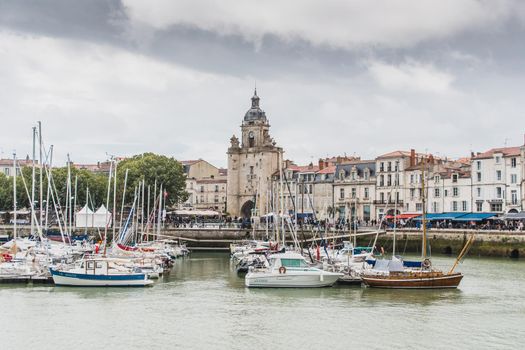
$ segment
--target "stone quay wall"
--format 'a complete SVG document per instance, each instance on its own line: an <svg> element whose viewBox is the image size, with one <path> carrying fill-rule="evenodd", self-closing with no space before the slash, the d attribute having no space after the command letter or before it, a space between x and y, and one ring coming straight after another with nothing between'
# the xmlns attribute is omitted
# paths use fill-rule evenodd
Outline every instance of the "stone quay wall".
<svg viewBox="0 0 525 350"><path fill-rule="evenodd" d="M431 229L427 233L432 253L457 255L468 238L472 234L476 235L475 242L468 253L472 256L517 257L525 257L525 231L484 231L453 229ZM161 231L160 238L168 238L178 239L194 250L227 250L230 244L253 238L263 240L266 236L266 230L256 230L232 228L166 228ZM411 229L402 229L396 231L396 251L400 254L421 252L421 230ZM376 245L379 249L383 248L387 252L392 251L393 239L393 231L380 232ZM349 231L329 231L323 233L323 237L331 243L350 239ZM375 236L371 230L358 230L357 245L366 246L372 244ZM298 238L301 243L319 239L319 233L311 230L298 231ZM18 226L17 232L21 236L27 236L30 232L30 226ZM0 226L0 234L12 236L13 226ZM88 234L97 236L104 230L88 229ZM83 228L74 231L80 234L86 232ZM287 239L291 239L291 235L287 233ZM107 231L111 235L112 229ZM268 235L272 236L271 230Z"/></svg>

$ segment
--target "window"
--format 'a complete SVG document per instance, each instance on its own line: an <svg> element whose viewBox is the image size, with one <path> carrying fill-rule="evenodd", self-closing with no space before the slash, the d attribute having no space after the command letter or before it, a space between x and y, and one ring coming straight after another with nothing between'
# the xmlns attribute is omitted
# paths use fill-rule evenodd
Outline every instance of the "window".
<svg viewBox="0 0 525 350"><path fill-rule="evenodd" d="M380 199L381 203L384 203L384 194L382 191L380 194Z"/></svg>
<svg viewBox="0 0 525 350"><path fill-rule="evenodd" d="M367 199L369 198L369 188L365 187L367 188L364 188L364 198Z"/></svg>
<svg viewBox="0 0 525 350"><path fill-rule="evenodd" d="M440 189L438 188L437 187L434 191L434 196L436 197L440 197Z"/></svg>
<svg viewBox="0 0 525 350"><path fill-rule="evenodd" d="M220 196L216 195L214 197L214 203L218 203L219 201L219 197Z"/></svg>
<svg viewBox="0 0 525 350"><path fill-rule="evenodd" d="M422 203L416 203L416 211L422 211Z"/></svg>
<svg viewBox="0 0 525 350"><path fill-rule="evenodd" d="M479 187L477 187L477 197L481 197L481 188Z"/></svg>
<svg viewBox="0 0 525 350"><path fill-rule="evenodd" d="M395 162L394 171L396 171L396 173L399 169L399 161L397 161Z"/></svg>
<svg viewBox="0 0 525 350"><path fill-rule="evenodd" d="M481 202L476 202L476 211L478 212L482 212L483 208L483 203Z"/></svg>
<svg viewBox="0 0 525 350"><path fill-rule="evenodd" d="M453 187L453 196L455 197L459 196L459 188L457 187Z"/></svg>
<svg viewBox="0 0 525 350"><path fill-rule="evenodd" d="M468 210L467 201L462 201L462 210L463 212L467 212Z"/></svg>
<svg viewBox="0 0 525 350"><path fill-rule="evenodd" d="M392 184L392 176L389 174L387 177L387 186L391 186Z"/></svg>
<svg viewBox="0 0 525 350"><path fill-rule="evenodd" d="M500 199L501 197L502 199L502 188L500 187L496 187L496 198Z"/></svg>
<svg viewBox="0 0 525 350"><path fill-rule="evenodd" d="M215 185L215 192L218 192L219 190L219 185Z"/></svg>
<svg viewBox="0 0 525 350"><path fill-rule="evenodd" d="M477 172L477 181L479 182L483 181L482 180L481 172Z"/></svg>
<svg viewBox="0 0 525 350"><path fill-rule="evenodd" d="M458 181L458 174L453 174L452 177L452 181L453 183L457 183Z"/></svg>
<svg viewBox="0 0 525 350"><path fill-rule="evenodd" d="M435 183L439 183L440 179L440 176L438 175L434 177L434 181Z"/></svg>
<svg viewBox="0 0 525 350"><path fill-rule="evenodd" d="M390 162L388 162L388 169L387 167L388 172L391 172L392 170L392 163Z"/></svg>
<svg viewBox="0 0 525 350"><path fill-rule="evenodd" d="M457 210L458 212L458 203L457 201L453 201L452 204L452 211L456 212Z"/></svg>
<svg viewBox="0 0 525 350"><path fill-rule="evenodd" d="M254 166L250 166L250 175L253 175L254 173Z"/></svg>
<svg viewBox="0 0 525 350"><path fill-rule="evenodd" d="M439 203L437 202L433 202L432 205L432 212L437 213L439 212Z"/></svg>
<svg viewBox="0 0 525 350"><path fill-rule="evenodd" d="M413 199L415 195L415 190L416 189L412 188L410 190L410 195L411 199Z"/></svg>
<svg viewBox="0 0 525 350"><path fill-rule="evenodd" d="M204 192L204 186L200 186L200 192Z"/></svg>
<svg viewBox="0 0 525 350"><path fill-rule="evenodd" d="M364 178L365 180L369 180L369 171L367 170L365 170L364 174Z"/></svg>
<svg viewBox="0 0 525 350"><path fill-rule="evenodd" d="M352 179L352 180L356 180L356 175L355 171L351 173L353 174L351 175Z"/></svg>
<svg viewBox="0 0 525 350"><path fill-rule="evenodd" d="M477 161L477 170L481 170L481 161Z"/></svg>
<svg viewBox="0 0 525 350"><path fill-rule="evenodd" d="M496 212L501 212L502 210L502 204L500 203L495 203L491 204L491 211Z"/></svg>
<svg viewBox="0 0 525 350"><path fill-rule="evenodd" d="M518 203L517 195L517 191L516 190L512 190L511 193L511 204L513 205L517 205Z"/></svg>
<svg viewBox="0 0 525 350"><path fill-rule="evenodd" d="M497 181L501 181L501 174L502 176L501 170L497 170L496 173L496 179Z"/></svg>
<svg viewBox="0 0 525 350"><path fill-rule="evenodd" d="M495 159L496 164L499 164L500 162L500 156L496 156Z"/></svg>
<svg viewBox="0 0 525 350"><path fill-rule="evenodd" d="M516 168L517 162L516 158L511 158L511 166L512 168Z"/></svg>
<svg viewBox="0 0 525 350"><path fill-rule="evenodd" d="M397 172L395 175L394 185L397 186L399 185L399 175Z"/></svg>
<svg viewBox="0 0 525 350"><path fill-rule="evenodd" d="M517 182L517 175L515 174L511 174L511 182L512 184L516 184Z"/></svg>
<svg viewBox="0 0 525 350"><path fill-rule="evenodd" d="M351 191L351 196L354 200L356 197L356 188L352 188Z"/></svg>
<svg viewBox="0 0 525 350"><path fill-rule="evenodd" d="M6 176L10 176L10 169L8 168L4 168L4 173Z"/></svg>
<svg viewBox="0 0 525 350"><path fill-rule="evenodd" d="M380 172L383 172L384 170L384 162L381 162L380 165Z"/></svg>
<svg viewBox="0 0 525 350"><path fill-rule="evenodd" d="M308 267L308 266L304 260L300 259L281 259L281 266L288 267L295 267L304 268Z"/></svg>
<svg viewBox="0 0 525 350"><path fill-rule="evenodd" d="M344 190L344 188L341 188L340 191L340 199L343 199L345 195Z"/></svg>
<svg viewBox="0 0 525 350"><path fill-rule="evenodd" d="M379 182L379 186L384 186L384 175L380 175Z"/></svg>
<svg viewBox="0 0 525 350"><path fill-rule="evenodd" d="M445 189L444 192L444 197L447 197L448 195L448 190Z"/></svg>
<svg viewBox="0 0 525 350"><path fill-rule="evenodd" d="M412 173L410 176L410 183L414 183L414 176Z"/></svg>

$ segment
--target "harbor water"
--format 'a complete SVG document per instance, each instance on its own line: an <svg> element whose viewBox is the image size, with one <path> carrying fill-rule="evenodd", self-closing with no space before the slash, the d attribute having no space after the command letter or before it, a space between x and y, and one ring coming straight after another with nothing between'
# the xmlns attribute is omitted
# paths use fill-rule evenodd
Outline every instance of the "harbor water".
<svg viewBox="0 0 525 350"><path fill-rule="evenodd" d="M2 349L127 349L314 349L465 349L525 349L525 261L503 259L469 258L458 268L465 276L458 290L384 290L347 286L317 289L248 289L244 287L244 280L233 271L228 255L223 253L193 253L191 257L177 260L173 272L148 288L76 288L45 286L0 286ZM433 257L434 264L444 268L451 266L454 259L447 257Z"/></svg>

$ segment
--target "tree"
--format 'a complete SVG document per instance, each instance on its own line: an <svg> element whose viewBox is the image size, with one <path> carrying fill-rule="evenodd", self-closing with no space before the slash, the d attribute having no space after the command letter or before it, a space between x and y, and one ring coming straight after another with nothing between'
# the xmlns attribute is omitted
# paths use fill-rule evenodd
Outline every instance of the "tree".
<svg viewBox="0 0 525 350"><path fill-rule="evenodd" d="M117 179L119 186L118 194L122 199L122 192L126 169L128 169L128 173L126 203L130 204L133 200L132 196L133 188L138 187L140 182L144 180L147 189L148 185L152 186L156 183L158 192L161 184L163 189L167 194L165 198L167 206L172 206L184 201L188 198L188 194L185 190L185 176L183 166L177 160L161 155L157 155L153 153L145 153L140 155L136 155L131 158L126 159L118 163L117 172ZM153 187L150 195L153 196Z"/></svg>

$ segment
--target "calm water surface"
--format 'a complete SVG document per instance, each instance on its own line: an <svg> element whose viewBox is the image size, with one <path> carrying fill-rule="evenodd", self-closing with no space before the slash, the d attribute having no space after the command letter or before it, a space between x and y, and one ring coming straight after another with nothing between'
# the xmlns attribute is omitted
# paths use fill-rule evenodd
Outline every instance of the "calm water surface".
<svg viewBox="0 0 525 350"><path fill-rule="evenodd" d="M468 258L458 269L466 274L459 290L429 291L392 291L339 286L321 289L246 289L242 280L231 269L228 254L202 253L176 262L173 272L150 288L126 289L0 286L0 329L2 333L1 349L127 349L245 349L249 348L262 349L420 349L424 347L431 349L525 349L525 261ZM445 267L452 265L452 258L434 257L434 264Z"/></svg>

